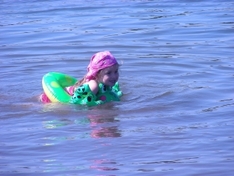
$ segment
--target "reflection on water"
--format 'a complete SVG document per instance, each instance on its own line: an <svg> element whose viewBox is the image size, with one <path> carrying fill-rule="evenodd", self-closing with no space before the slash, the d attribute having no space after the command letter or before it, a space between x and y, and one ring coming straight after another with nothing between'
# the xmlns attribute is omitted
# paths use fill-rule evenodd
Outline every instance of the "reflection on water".
<svg viewBox="0 0 234 176"><path fill-rule="evenodd" d="M70 118L64 119L66 118L60 119L59 118L52 120L47 120L42 122L43 127L47 130L47 135L43 139L43 147L56 147L62 146L66 147L68 141L76 141L79 143L80 140L86 140L92 138L96 139L105 138L112 138L121 137L121 133L118 127L119 120L116 118L118 114L114 113L109 110L105 110L105 114L101 114L104 112L97 109L89 110L86 111L86 117L79 117L72 120ZM107 171L110 170L118 170L118 168L112 166L118 164L113 161L111 161L105 156L105 152L101 151L98 155L94 156L88 160L90 169ZM44 173L50 173L55 171L80 170L84 169L88 166L78 165L74 167L67 166L62 162L58 159L53 158L55 157L48 158L44 158L43 161L45 164ZM104 146L109 147L113 147L111 142L107 142L100 141L100 146L94 146L98 148L97 149ZM72 136L65 131L69 130L73 131ZM56 106L53 106L53 108L50 107L50 111L54 111ZM88 154L92 156L92 153Z"/></svg>
<svg viewBox="0 0 234 176"><path fill-rule="evenodd" d="M88 117L90 121L91 129L91 137L95 138L110 137L121 137L121 135L120 131L119 131L117 126L114 126L116 122L119 122L113 117L109 117L97 115L89 115ZM103 123L107 123L111 124L111 126L99 125Z"/></svg>
<svg viewBox="0 0 234 176"><path fill-rule="evenodd" d="M117 168L112 166L118 165L117 164L115 161L111 161L106 159L100 159L98 160L93 160L92 162L92 166L89 167L92 169L104 171L116 170L120 170Z"/></svg>
<svg viewBox="0 0 234 176"><path fill-rule="evenodd" d="M117 127L107 127L97 128L97 127L93 129L91 133L91 135L93 138L108 137L120 137L121 135L121 133L119 132Z"/></svg>
<svg viewBox="0 0 234 176"><path fill-rule="evenodd" d="M88 135L86 130L86 133L80 134L75 137L53 137L47 138L45 139L52 140L58 140L60 141L64 139L65 140L73 140L86 137L98 138L107 137L121 137L121 133L118 129L118 126L115 124L120 121L115 117L119 114L114 114L107 111L107 114L97 114L98 111L87 110L87 114L85 115L88 117L79 117L73 121L69 119L63 119L59 120L57 119L55 120L43 121L43 127L49 130L65 127L63 126L76 125L77 127L77 131L80 131L78 130L80 126L89 126L90 130L90 135ZM53 106L49 108L49 111L54 111L57 106ZM83 107L86 108L88 107Z"/></svg>

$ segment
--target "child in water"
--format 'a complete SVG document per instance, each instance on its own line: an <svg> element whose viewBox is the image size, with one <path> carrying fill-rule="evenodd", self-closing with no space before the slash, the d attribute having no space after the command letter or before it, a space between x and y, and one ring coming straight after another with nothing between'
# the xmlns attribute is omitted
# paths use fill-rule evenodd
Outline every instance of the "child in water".
<svg viewBox="0 0 234 176"><path fill-rule="evenodd" d="M119 89L118 85L119 71L119 65L117 61L113 55L108 51L100 52L93 55L87 68L87 72L85 76L73 86L66 88L66 91L72 96L70 103L75 104L88 104L92 102L91 104L101 104L105 102L114 101L119 101L119 97L123 94ZM49 98L43 93L40 98L42 102L46 103L50 102Z"/></svg>

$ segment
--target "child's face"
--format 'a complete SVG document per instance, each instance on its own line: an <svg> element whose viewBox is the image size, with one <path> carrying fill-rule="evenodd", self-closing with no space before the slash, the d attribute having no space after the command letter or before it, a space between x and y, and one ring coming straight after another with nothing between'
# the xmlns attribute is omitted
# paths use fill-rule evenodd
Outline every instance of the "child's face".
<svg viewBox="0 0 234 176"><path fill-rule="evenodd" d="M118 80L119 76L119 71L118 73L119 66L116 64L112 66L104 69L100 72L99 81L105 85L110 86L114 86L115 84Z"/></svg>

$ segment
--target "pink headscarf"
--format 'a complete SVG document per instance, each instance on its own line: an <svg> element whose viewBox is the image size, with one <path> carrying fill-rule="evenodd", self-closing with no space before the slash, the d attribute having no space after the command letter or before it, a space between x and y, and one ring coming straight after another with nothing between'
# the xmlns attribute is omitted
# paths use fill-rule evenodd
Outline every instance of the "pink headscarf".
<svg viewBox="0 0 234 176"><path fill-rule="evenodd" d="M103 69L114 65L118 63L114 56L108 51L103 51L105 52L99 52L95 54L92 56L89 64L87 68L88 73L86 75L86 79L89 80L95 79L96 76L99 71Z"/></svg>

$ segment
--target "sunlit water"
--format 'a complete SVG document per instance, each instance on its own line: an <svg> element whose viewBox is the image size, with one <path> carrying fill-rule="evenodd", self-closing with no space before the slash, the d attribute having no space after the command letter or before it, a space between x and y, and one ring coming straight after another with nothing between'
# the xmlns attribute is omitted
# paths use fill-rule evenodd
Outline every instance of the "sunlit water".
<svg viewBox="0 0 234 176"><path fill-rule="evenodd" d="M0 97L0 175L137 175L232 175L234 170L234 122L233 118L234 110L234 57L234 35L234 2L213 0L208 1L192 1L188 0L174 1L138 0L100 1L78 0L59 1L25 0L1 0L0 5L0 78L1 82ZM121 63L120 78L119 82L124 93L121 101L92 108L71 105L53 104L44 105L38 101L38 97L42 91L41 79L44 74L51 71L59 71L80 78L85 74L90 57L97 51L110 50Z"/></svg>

